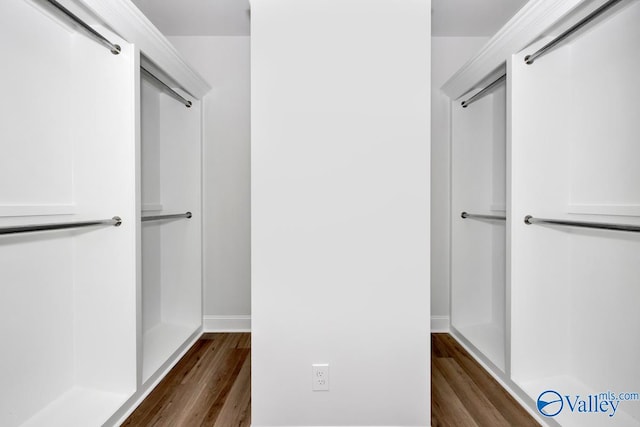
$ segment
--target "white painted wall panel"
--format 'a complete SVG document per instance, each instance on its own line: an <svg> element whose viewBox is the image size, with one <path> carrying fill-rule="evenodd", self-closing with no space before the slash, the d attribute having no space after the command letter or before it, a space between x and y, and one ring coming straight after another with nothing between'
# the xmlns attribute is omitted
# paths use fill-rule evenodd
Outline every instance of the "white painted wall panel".
<svg viewBox="0 0 640 427"><path fill-rule="evenodd" d="M206 329L208 320L214 321L225 316L240 316L247 318L251 315L250 233L250 37L170 37L171 41L181 53L213 86L212 92L203 99L203 264L203 306Z"/></svg>
<svg viewBox="0 0 640 427"><path fill-rule="evenodd" d="M429 424L429 88L429 4L422 1L326 1L264 0L252 2L252 304L253 326L252 359L252 421L254 425L373 425L424 426ZM331 391L311 392L311 363L330 363Z"/></svg>
<svg viewBox="0 0 640 427"><path fill-rule="evenodd" d="M71 57L66 54L72 47L72 36L60 23L44 15L27 2L1 2L0 7L0 16L6 17L0 26L0 35L4 39L18 42L7 43L6 50L7 60L3 62L0 78L5 86L5 93L0 99L0 115L3 119L0 129L0 137L3 141L0 159L0 216L8 214L24 215L26 206L35 205L67 205L73 203L73 146L71 142L70 124L72 120L70 99L68 90L72 83ZM24 22L30 22L39 28L37 32ZM28 57L22 53L25 49L31 53ZM24 167L30 164L38 167Z"/></svg>

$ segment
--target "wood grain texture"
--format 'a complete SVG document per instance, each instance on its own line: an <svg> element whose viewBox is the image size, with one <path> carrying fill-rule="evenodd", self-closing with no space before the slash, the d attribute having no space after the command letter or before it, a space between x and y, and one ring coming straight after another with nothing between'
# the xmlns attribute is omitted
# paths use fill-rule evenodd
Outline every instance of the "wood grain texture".
<svg viewBox="0 0 640 427"><path fill-rule="evenodd" d="M150 426L193 427L197 426L220 427L250 427L251 422L250 413L251 398L250 377L250 333L220 333L203 335L122 425L127 427Z"/></svg>
<svg viewBox="0 0 640 427"><path fill-rule="evenodd" d="M525 427L540 425L515 400L512 396L508 393L448 334L432 334L432 359L431 363L432 387L432 427L449 426L456 427L477 426L481 427L485 426L506 427L510 426Z"/></svg>
<svg viewBox="0 0 640 427"><path fill-rule="evenodd" d="M251 427L251 386L250 333L222 334L204 334L180 361L125 422L122 426L193 427L197 426L220 427ZM432 427L505 427L509 426L526 427L539 425L449 334L432 334L431 378L432 386Z"/></svg>

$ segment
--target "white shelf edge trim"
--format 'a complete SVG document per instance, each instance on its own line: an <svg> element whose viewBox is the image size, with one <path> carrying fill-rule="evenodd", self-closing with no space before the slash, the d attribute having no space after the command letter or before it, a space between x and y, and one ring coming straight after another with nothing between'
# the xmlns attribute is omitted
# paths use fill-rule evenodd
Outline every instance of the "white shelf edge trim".
<svg viewBox="0 0 640 427"><path fill-rule="evenodd" d="M111 413L125 403L132 393L117 393L94 389L74 386L23 423L22 427L50 426L79 425L80 420L87 425L102 425L109 417ZM70 419L70 414L74 414L74 418Z"/></svg>
<svg viewBox="0 0 640 427"><path fill-rule="evenodd" d="M609 216L617 216L640 217L640 205L609 205L601 204L597 205L577 204L569 204L567 208L567 213L572 214L600 215Z"/></svg>
<svg viewBox="0 0 640 427"><path fill-rule="evenodd" d="M454 326L456 332L481 352L485 358L493 364L497 370L504 373L506 370L506 361L505 357L506 345L505 326L492 322L486 323L471 324L464 326Z"/></svg>
<svg viewBox="0 0 640 427"><path fill-rule="evenodd" d="M76 213L76 204L34 204L32 205L0 205L0 217L10 217L33 216L64 215L70 215Z"/></svg>
<svg viewBox="0 0 640 427"><path fill-rule="evenodd" d="M450 316L439 316L431 315L431 333L450 333Z"/></svg>
<svg viewBox="0 0 640 427"><path fill-rule="evenodd" d="M129 42L135 44L145 56L151 59L154 63L192 95L200 99L212 88L207 81L192 68L188 64L168 40L130 0L78 0L123 38Z"/></svg>
<svg viewBox="0 0 640 427"><path fill-rule="evenodd" d="M509 56L520 51L526 47L546 30L586 0L531 0L497 33L487 43L477 54L454 74L442 87L443 92L452 99L457 99L475 88L478 83L504 64Z"/></svg>
<svg viewBox="0 0 640 427"><path fill-rule="evenodd" d="M146 384L144 384L132 398L120 407L120 411L110 418L106 425L120 426L135 410L167 375L183 357L195 344L201 337L203 332L202 332L201 328L194 333L189 341L185 343L183 347L175 357L167 363L164 370L157 372L156 376L152 376L152 379ZM114 424L110 424L114 419L118 421Z"/></svg>
<svg viewBox="0 0 640 427"><path fill-rule="evenodd" d="M149 203L147 204L142 204L141 208L142 212L160 212L164 209L162 204L157 204Z"/></svg>
<svg viewBox="0 0 640 427"><path fill-rule="evenodd" d="M193 334L201 329L199 325L191 325L172 323L160 323L143 332L143 349L142 380L143 384L145 383L160 371L168 360L172 360L174 354L181 349Z"/></svg>
<svg viewBox="0 0 640 427"><path fill-rule="evenodd" d="M251 332L251 315L205 315L203 318L203 328L204 332Z"/></svg>

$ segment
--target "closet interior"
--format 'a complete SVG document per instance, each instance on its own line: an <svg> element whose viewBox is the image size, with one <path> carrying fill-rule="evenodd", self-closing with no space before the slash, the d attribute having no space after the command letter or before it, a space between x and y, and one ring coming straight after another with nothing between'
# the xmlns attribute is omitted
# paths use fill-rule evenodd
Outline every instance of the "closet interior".
<svg viewBox="0 0 640 427"><path fill-rule="evenodd" d="M506 229L499 219L454 219L452 229L452 330L455 336L533 411L546 416L535 407L540 394L552 389L563 395L596 395L606 392L635 392L640 381L640 344L635 337L640 329L638 278L640 274L640 170L637 166L640 126L634 104L640 92L637 70L640 65L640 1L636 0L563 2L531 2L443 87L452 99L452 213L497 214L500 197L505 194ZM567 408L544 419L565 426L616 425L625 426L640 425L640 406L622 399L615 415L572 412ZM460 101L469 97L469 82L480 88L506 66L506 87L462 109ZM494 340L478 333L481 329L495 331ZM514 43L500 42L509 36Z"/></svg>
<svg viewBox="0 0 640 427"><path fill-rule="evenodd" d="M637 72L640 62L640 1L626 2L597 20L571 41L529 64L523 59L548 41L543 40L514 56L512 63L513 129L513 181L513 218L512 239L520 254L512 263L512 325L513 379L530 395L536 399L541 387L597 393L605 391L635 392L640 382L640 345L635 337L640 326L637 303L640 299L640 236L632 231L640 231L640 169L636 163L640 155L638 111L632 99L640 94L640 83ZM527 225L523 219L528 215L556 220L598 223L598 228L537 224ZM618 422L633 425L640 423L640 407L634 403L622 403L616 417ZM630 228L626 230L607 230L608 223Z"/></svg>
<svg viewBox="0 0 640 427"><path fill-rule="evenodd" d="M3 154L0 158L0 319L4 350L0 355L0 426L83 426L116 425L178 359L201 330L200 100L209 86L181 60L155 27L128 1L0 1L0 33L8 42L4 50L10 60L1 68L5 87L1 101ZM140 77L140 64L146 61L155 65L154 74L193 103L189 108L166 95L168 89ZM190 218L148 218L155 216L188 212Z"/></svg>
<svg viewBox="0 0 640 427"><path fill-rule="evenodd" d="M141 76L141 152L142 248L142 288L143 382L147 381L201 326L201 286L200 155L200 103L183 98L162 83L143 64Z"/></svg>
<svg viewBox="0 0 640 427"><path fill-rule="evenodd" d="M498 369L505 370L505 198L506 98L504 69L500 76L472 97L452 105L452 121L457 125L452 131L452 157L456 159L452 166L452 210L458 214L452 224L452 296L451 327L455 329L471 343L483 352Z"/></svg>

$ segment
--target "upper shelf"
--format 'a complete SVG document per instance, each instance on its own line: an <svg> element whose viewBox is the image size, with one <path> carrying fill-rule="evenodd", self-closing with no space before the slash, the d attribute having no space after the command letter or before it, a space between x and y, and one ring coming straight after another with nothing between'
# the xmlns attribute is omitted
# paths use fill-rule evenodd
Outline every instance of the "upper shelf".
<svg viewBox="0 0 640 427"><path fill-rule="evenodd" d="M510 55L520 51L543 36L554 35L565 29L562 25L556 25L575 11L581 6L590 3L598 3L593 6L598 7L603 1L581 0L530 0L505 26L494 35L484 47L442 86L443 92L453 99L457 99L474 89L478 89L484 85L488 79L493 79L503 72L505 62Z"/></svg>
<svg viewBox="0 0 640 427"><path fill-rule="evenodd" d="M101 21L108 26L121 37L131 43L135 44L145 56L174 81L179 83L181 87L195 97L201 99L212 87L194 70L187 63L169 41L131 1L127 0L76 0L94 14L101 17Z"/></svg>

